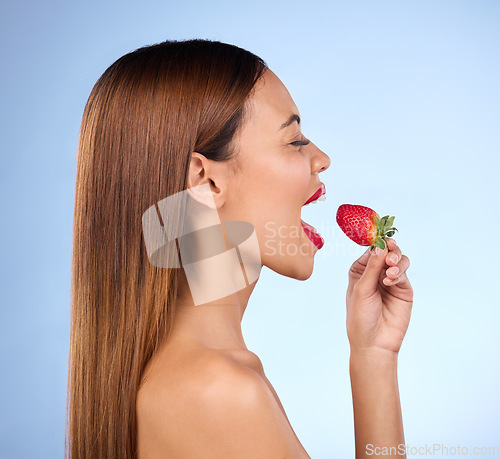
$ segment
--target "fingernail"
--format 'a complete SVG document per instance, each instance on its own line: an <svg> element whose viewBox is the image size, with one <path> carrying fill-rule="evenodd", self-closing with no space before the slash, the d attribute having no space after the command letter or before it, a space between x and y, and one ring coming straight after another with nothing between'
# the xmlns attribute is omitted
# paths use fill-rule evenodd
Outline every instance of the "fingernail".
<svg viewBox="0 0 500 459"><path fill-rule="evenodd" d="M376 255L380 255L383 251L381 248L377 247L375 247L375 253Z"/></svg>
<svg viewBox="0 0 500 459"><path fill-rule="evenodd" d="M397 267L392 267L388 269L387 272L388 273L395 276L399 273L399 268Z"/></svg>
<svg viewBox="0 0 500 459"><path fill-rule="evenodd" d="M390 260L394 263L397 264L398 262L398 256L397 254L393 254L390 256Z"/></svg>

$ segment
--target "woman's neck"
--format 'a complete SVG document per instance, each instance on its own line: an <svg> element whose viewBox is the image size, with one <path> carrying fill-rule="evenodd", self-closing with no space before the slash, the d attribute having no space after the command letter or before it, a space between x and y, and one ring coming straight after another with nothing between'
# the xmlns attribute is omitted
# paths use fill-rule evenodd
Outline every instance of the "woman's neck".
<svg viewBox="0 0 500 459"><path fill-rule="evenodd" d="M180 278L179 289L176 303L172 330L169 335L169 339L184 340L212 349L242 349L247 350L243 337L241 327L241 322L248 303L249 298L255 286L257 281L240 290L225 297L195 306L184 271L182 268Z"/></svg>

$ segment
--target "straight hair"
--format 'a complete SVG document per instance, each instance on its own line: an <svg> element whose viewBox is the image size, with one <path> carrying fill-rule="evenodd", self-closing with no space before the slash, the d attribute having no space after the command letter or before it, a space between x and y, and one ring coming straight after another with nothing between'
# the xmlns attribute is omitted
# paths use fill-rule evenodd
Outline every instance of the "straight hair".
<svg viewBox="0 0 500 459"><path fill-rule="evenodd" d="M232 141L243 122L249 97L255 84L268 66L261 58L239 47L216 41L195 39L180 41L174 40L140 48L121 57L104 72L91 91L83 113L78 144L73 231L71 303L71 323L66 420L65 457L75 459L120 458L137 458L136 398L145 366L167 337L171 329L179 279L179 269L155 267L149 262L143 238L141 218L146 209L168 196L186 190L191 153L196 151L215 161L226 161L238 157Z"/></svg>

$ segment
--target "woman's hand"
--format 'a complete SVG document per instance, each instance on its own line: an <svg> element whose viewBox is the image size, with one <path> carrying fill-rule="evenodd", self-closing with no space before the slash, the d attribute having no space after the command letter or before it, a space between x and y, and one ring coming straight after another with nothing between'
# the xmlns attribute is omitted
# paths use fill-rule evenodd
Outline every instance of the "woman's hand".
<svg viewBox="0 0 500 459"><path fill-rule="evenodd" d="M388 238L385 250L376 249L372 251L368 250L357 260L352 265L349 272L349 283L347 291L347 330L351 351L367 351L376 350L389 351L397 355L399 351L409 323L413 301L413 290L406 274L410 263L408 258L402 254L394 239Z"/></svg>

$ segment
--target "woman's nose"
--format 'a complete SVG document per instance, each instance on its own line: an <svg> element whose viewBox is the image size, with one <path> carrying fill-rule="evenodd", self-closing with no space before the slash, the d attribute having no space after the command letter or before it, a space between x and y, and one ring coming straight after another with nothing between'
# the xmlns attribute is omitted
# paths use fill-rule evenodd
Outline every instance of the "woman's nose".
<svg viewBox="0 0 500 459"><path fill-rule="evenodd" d="M312 160L312 169L313 173L317 174L326 170L330 166L331 162L330 157L321 150L315 146L316 151L313 153Z"/></svg>

